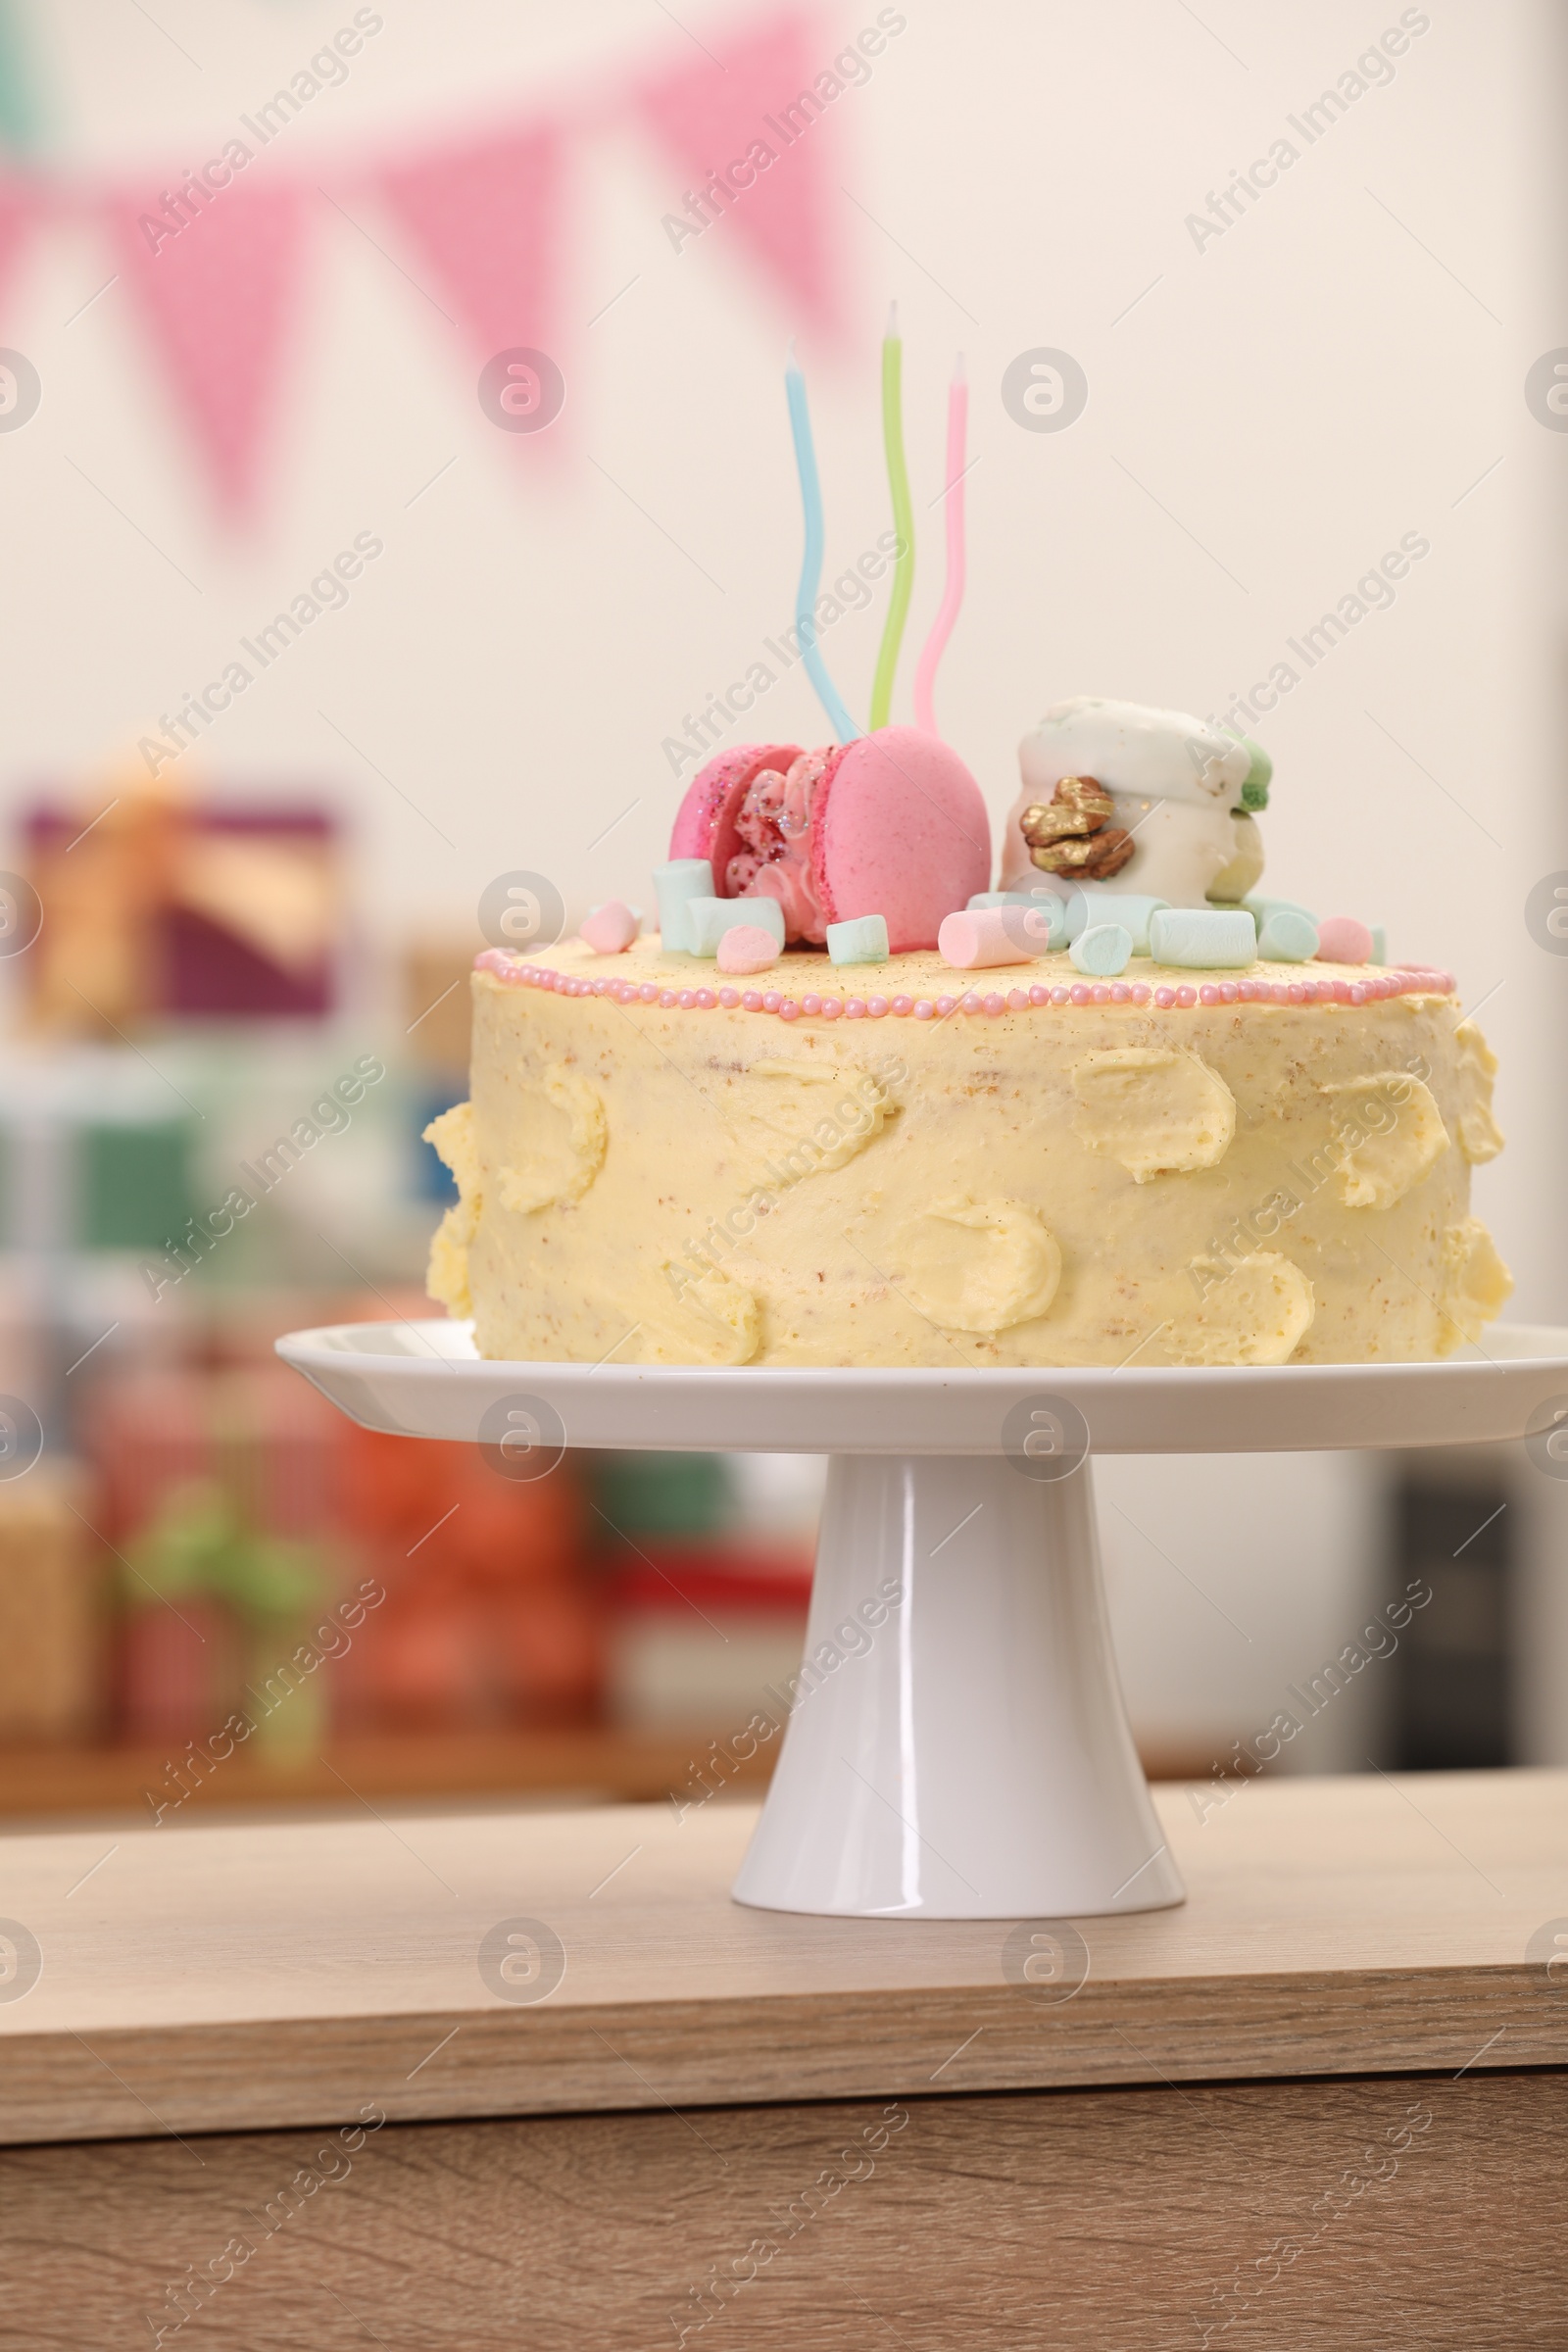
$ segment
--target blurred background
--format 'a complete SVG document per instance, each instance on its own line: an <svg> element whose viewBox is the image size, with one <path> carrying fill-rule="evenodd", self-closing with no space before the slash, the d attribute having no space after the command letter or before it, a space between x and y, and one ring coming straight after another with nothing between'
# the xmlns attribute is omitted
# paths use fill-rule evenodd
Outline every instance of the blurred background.
<svg viewBox="0 0 1568 2352"><path fill-rule="evenodd" d="M1087 690L1245 719L1277 765L1265 832L1273 889L1387 925L1391 956L1451 964L1503 1059L1497 1106L1511 1149L1477 1186L1529 1321L1565 1320L1561 949L1538 910L1568 872L1563 665L1568 381L1561 13L1541 0L1290 11L1255 0L790 5L289 0L0 0L0 1812L9 1817L612 1794L691 1799L766 1770L738 1736L799 1658L822 1465L808 1460L576 1456L535 1486L495 1478L472 1450L360 1433L273 1359L271 1340L298 1324L422 1312L422 1256L447 1182L419 1130L466 1091L466 974L486 884L520 868L552 880L571 920L611 895L643 903L684 782L719 743L826 732L799 668L780 662L800 546L780 366L792 334L810 380L834 579L888 527L875 371L887 301L901 304L918 563L911 645L938 601L945 382L961 348L971 383L968 600L939 681L939 713L1001 815L1015 791L1015 742L1052 700ZM1100 1473L1111 1597L1129 1700L1148 1762L1213 1802L1212 1780L1298 1692L1318 1693L1290 1769L1568 1762L1564 1489L1508 1449L1444 1456L1115 1461ZM1009 367L1065 353L1088 387L1073 415L1004 398ZM828 660L852 703L864 699L881 620L876 603L832 620ZM1396 595L1355 591L1387 550L1419 542ZM540 354L523 406L500 398L512 351ZM767 172L713 181L760 136L777 151Z"/></svg>

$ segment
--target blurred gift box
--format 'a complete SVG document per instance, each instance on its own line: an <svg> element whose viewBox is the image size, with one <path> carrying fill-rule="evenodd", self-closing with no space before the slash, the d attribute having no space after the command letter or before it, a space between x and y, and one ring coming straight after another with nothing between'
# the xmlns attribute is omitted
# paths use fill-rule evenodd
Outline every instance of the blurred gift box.
<svg viewBox="0 0 1568 2352"><path fill-rule="evenodd" d="M106 1561L79 1513L85 1483L74 1464L46 1463L0 1483L0 1741L67 1742L89 1739L101 1729L108 1629Z"/></svg>
<svg viewBox="0 0 1568 2352"><path fill-rule="evenodd" d="M27 960L30 1023L52 1034L111 1035L169 1020L321 1018L332 1009L344 908L337 821L323 806L197 806L137 771L119 778L119 790L97 810L51 800L32 808L24 827L26 877L50 914Z"/></svg>
<svg viewBox="0 0 1568 2352"><path fill-rule="evenodd" d="M814 1496L816 1466L807 1462L805 1479L749 1473L751 1466L720 1455L611 1452L592 1457L590 1496L607 1581L606 1708L611 1720L627 1728L736 1731L769 1702L766 1692L800 1667L810 1589L814 1515L798 1507Z"/></svg>
<svg viewBox="0 0 1568 2352"><path fill-rule="evenodd" d="M788 1700L781 1688L800 1668L810 1590L810 1563L786 1562L771 1570L757 1564L729 1566L720 1558L662 1547L615 1576L607 1638L606 1695L610 1719L630 1728L690 1730L701 1725L720 1734L742 1730L754 1713L788 1714Z"/></svg>
<svg viewBox="0 0 1568 2352"><path fill-rule="evenodd" d="M268 1740L318 1737L323 1729L409 1726L430 1729L583 1719L597 1708L601 1680L601 1597L582 1544L584 1503L570 1460L545 1481L522 1486L496 1475L476 1447L403 1440L358 1429L282 1365L110 1372L96 1384L87 1423L102 1535L120 1556L122 1634L116 1650L116 1715L126 1738L167 1740L196 1737L236 1711L252 1713ZM283 1721L267 1696L296 1648L314 1643L331 1667L311 1685L311 1706L291 1704ZM362 1602L351 1641L333 1632L333 1611L348 1592Z"/></svg>
<svg viewBox="0 0 1568 2352"><path fill-rule="evenodd" d="M602 1599L583 1545L585 1506L576 1457L567 1456L548 1478L518 1483L497 1474L476 1446L396 1438L345 1425L345 1500L360 1558L385 1591L343 1672L345 1715L362 1724L468 1728L579 1720L597 1714L602 1683Z"/></svg>

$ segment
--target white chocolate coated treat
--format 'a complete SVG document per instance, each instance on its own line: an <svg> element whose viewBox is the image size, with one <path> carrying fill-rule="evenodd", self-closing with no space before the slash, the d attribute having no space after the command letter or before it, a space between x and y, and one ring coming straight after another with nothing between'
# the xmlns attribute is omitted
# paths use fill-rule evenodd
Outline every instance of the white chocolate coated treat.
<svg viewBox="0 0 1568 2352"><path fill-rule="evenodd" d="M790 952L765 979L800 1003L804 1018L694 1000L706 967L645 939L614 959L564 943L520 979L475 972L472 1108L445 1115L435 1136L463 1190L432 1253L432 1292L474 1322L482 1354L524 1360L898 1366L1188 1364L1424 1360L1474 1336L1507 1297L1507 1275L1470 1207L1470 1163L1494 1152L1490 1054L1440 983L1355 1002L1190 1001L1034 1003L1018 988L929 1018L893 1017L891 1004L958 999L962 983L931 953L855 969L858 1017L828 1018L814 990L845 984L820 956ZM1078 978L1059 954L1030 965L1024 979L1058 985ZM1297 981L1295 967L1258 965L1248 986ZM544 983L557 978L621 993L569 995ZM1185 978L1141 964L1151 984Z"/></svg>
<svg viewBox="0 0 1568 2352"><path fill-rule="evenodd" d="M1038 875L1019 826L1025 808L1050 799L1057 783L1071 775L1094 776L1116 804L1110 823L1134 835L1134 855L1120 872L1096 887L1161 898L1174 906L1203 906L1211 886L1235 866L1239 843L1233 818L1251 760L1248 747L1188 714L1088 696L1054 704L1018 747L1023 787L1006 820L1002 844L1002 888L1020 888Z"/></svg>
<svg viewBox="0 0 1568 2352"><path fill-rule="evenodd" d="M1238 804L1252 757L1245 745L1188 714L1093 697L1075 697L1053 706L1020 746L1020 768L1024 789L1031 799L1048 799L1055 784L1069 775L1092 775L1110 791L1231 808Z"/></svg>

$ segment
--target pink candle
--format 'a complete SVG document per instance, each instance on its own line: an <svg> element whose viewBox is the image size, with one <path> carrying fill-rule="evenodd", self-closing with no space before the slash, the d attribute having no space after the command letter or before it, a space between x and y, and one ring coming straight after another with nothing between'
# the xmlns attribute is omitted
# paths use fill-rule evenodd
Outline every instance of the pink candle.
<svg viewBox="0 0 1568 2352"><path fill-rule="evenodd" d="M961 606L965 581L964 490L967 392L962 354L956 360L949 393L946 502L946 576L943 600L919 658L914 688L914 703L917 724L928 733L939 734L934 712L933 692L937 668Z"/></svg>

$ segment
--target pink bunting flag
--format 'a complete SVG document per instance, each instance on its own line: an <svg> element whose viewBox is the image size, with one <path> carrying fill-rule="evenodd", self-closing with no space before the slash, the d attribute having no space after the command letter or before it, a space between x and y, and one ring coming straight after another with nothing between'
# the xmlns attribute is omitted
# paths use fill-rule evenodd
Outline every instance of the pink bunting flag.
<svg viewBox="0 0 1568 2352"><path fill-rule="evenodd" d="M207 466L220 507L229 521L245 520L254 512L265 441L276 415L285 350L295 312L302 266L303 194L287 184L251 189L238 179L212 192L203 206L119 192L104 199L102 213L119 260L120 273L153 337L177 401Z"/></svg>
<svg viewBox="0 0 1568 2352"><path fill-rule="evenodd" d="M749 244L787 296L792 317L836 340L844 331L844 311L828 216L830 117L848 85L831 68L832 40L815 12L790 9L758 26L716 58L691 47L676 66L633 85L632 104L672 156L684 179L680 204L664 215L664 231L679 252L722 223L721 233Z"/></svg>
<svg viewBox="0 0 1568 2352"><path fill-rule="evenodd" d="M416 258L415 277L438 304L448 304L486 360L511 347L536 347L554 353L562 142L553 128L528 128L483 138L469 138L412 162L380 168L375 184L404 228Z"/></svg>

